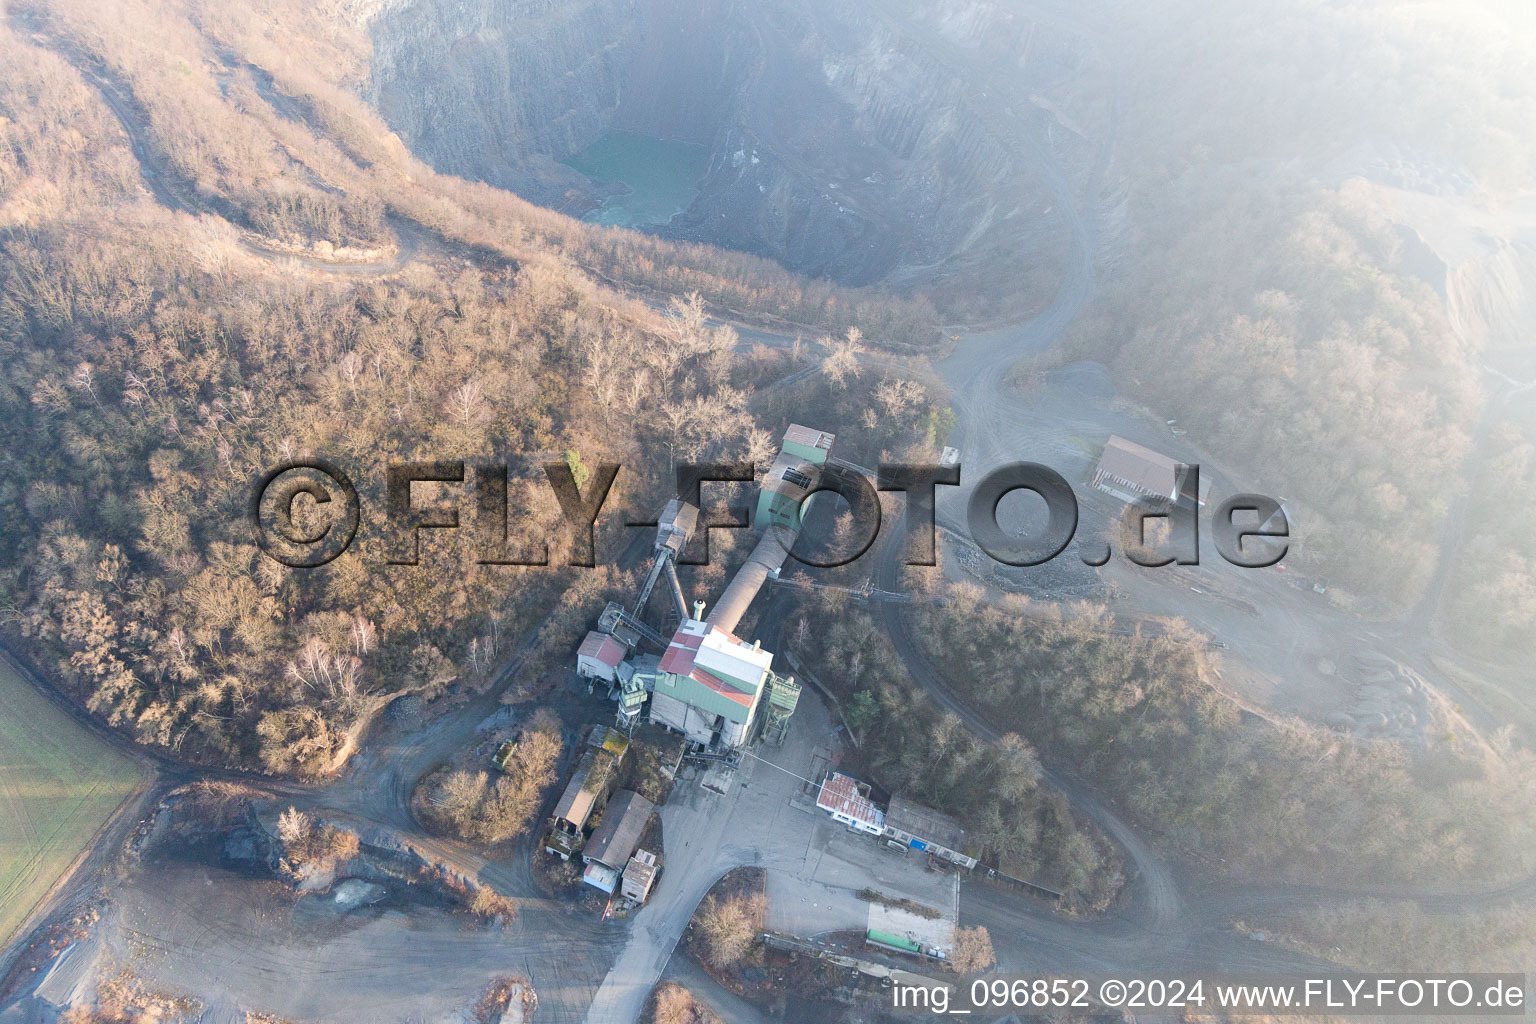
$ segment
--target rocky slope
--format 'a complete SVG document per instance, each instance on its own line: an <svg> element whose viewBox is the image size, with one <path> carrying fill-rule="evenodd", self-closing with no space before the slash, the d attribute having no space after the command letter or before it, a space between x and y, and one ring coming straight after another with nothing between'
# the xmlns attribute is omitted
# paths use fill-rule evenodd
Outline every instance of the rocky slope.
<svg viewBox="0 0 1536 1024"><path fill-rule="evenodd" d="M1063 30L977 3L896 3L876 13L852 0L707 1L684 9L663 0L588 0L559 4L529 0L393 0L356 11L372 40L371 99L409 146L438 169L506 187L547 205L577 213L595 203L601 191L559 162L613 128L708 145L712 161L697 198L667 229L670 234L767 255L794 269L851 283L932 283L996 264L997 257L1058 250L1062 232L1020 139L1050 139L1074 176L1085 181L1108 116L1101 69L1085 70L1086 44Z"/></svg>

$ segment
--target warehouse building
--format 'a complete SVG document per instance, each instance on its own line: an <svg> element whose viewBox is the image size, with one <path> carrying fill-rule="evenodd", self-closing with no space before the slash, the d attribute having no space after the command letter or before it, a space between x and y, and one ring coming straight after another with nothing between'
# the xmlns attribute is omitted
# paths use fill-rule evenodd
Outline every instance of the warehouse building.
<svg viewBox="0 0 1536 1024"><path fill-rule="evenodd" d="M681 733L689 743L717 753L734 751L760 738L781 744L802 691L793 678L771 672L773 656L757 643L748 644L733 632L764 585L778 573L798 535L804 510L820 484L835 438L831 433L792 424L785 434L780 452L762 483L754 524L763 534L706 618L702 600L688 608L674 565L699 519L694 505L673 498L659 515L651 569L631 608L611 601L577 651L576 668L581 677L609 682L618 725L627 732L643 719ZM663 582L679 624L671 634L644 620L653 590Z"/></svg>
<svg viewBox="0 0 1536 1024"><path fill-rule="evenodd" d="M634 854L655 806L652 802L630 790L619 790L611 798L601 821L588 840L582 856L585 867L583 880L611 895L618 886L620 877Z"/></svg>
<svg viewBox="0 0 1536 1024"><path fill-rule="evenodd" d="M779 679L771 672L772 654L756 643L748 644L729 632L692 618L680 626L658 664L658 672L652 684L650 720L682 732L689 741L707 746L739 747L745 743L766 690Z"/></svg>
<svg viewBox="0 0 1536 1024"><path fill-rule="evenodd" d="M615 730L599 726L589 734L587 747L552 814L551 825L545 844L548 851L566 859L582 846L586 824L612 784L628 747L628 739Z"/></svg>
<svg viewBox="0 0 1536 1024"><path fill-rule="evenodd" d="M836 820L850 828L874 835L881 835L884 829L884 814L872 803L870 786L842 773L832 772L823 780L817 799L817 806L826 811Z"/></svg>
<svg viewBox="0 0 1536 1024"><path fill-rule="evenodd" d="M946 814L897 796L891 799L884 815L884 835L890 840L901 843L910 848L943 858L968 869L974 868L978 862L977 858L965 852L965 833L955 820Z"/></svg>
<svg viewBox="0 0 1536 1024"><path fill-rule="evenodd" d="M1210 481L1202 476L1196 485L1193 467L1117 435L1112 435L1107 441L1091 481L1094 487L1127 503L1149 501L1158 504L1170 504L1182 501L1203 507L1209 495Z"/></svg>

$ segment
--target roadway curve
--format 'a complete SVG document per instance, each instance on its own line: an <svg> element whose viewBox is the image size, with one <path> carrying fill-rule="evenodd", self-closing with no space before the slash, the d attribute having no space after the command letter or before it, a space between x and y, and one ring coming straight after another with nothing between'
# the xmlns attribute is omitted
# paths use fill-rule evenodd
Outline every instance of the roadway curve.
<svg viewBox="0 0 1536 1024"><path fill-rule="evenodd" d="M1229 924L1239 915L1332 902L1352 896L1413 898L1432 911L1452 912L1531 897L1536 880L1476 893L1394 892L1208 881L1197 887L1186 886L1148 840L1063 765L1046 764L1045 780L1068 796L1077 810L1120 845L1127 867L1128 899L1116 913L1090 921L1067 921L1034 901L972 881L963 888L962 913L968 923L988 925L1005 968L1052 964L1086 971L1120 968L1286 969L1306 964L1306 959L1234 935ZM133 746L63 697L24 662L26 676L88 726L157 771L156 792L195 778L228 778L254 783L300 806L396 831L424 853L539 910L552 910L526 870L532 845L524 842L510 857L492 859L462 844L425 835L409 810L414 783L496 706L501 685L413 734L382 736L359 756L346 777L325 788L308 787L250 773L189 768ZM1055 296L1036 318L1018 328L967 337L940 367L956 393L963 396L956 435L972 465L1007 458L1012 425L1005 410L1017 400L1003 385L1007 370L1021 357L1046 351L1086 305L1093 289L1093 234L1063 173L1027 132L1016 127L1011 135L1048 185L1072 236L1066 278ZM881 603L881 622L917 685L981 739L995 743L1000 731L959 697L913 643L898 604ZM127 133L151 194L167 208L203 213L180 197L143 133L135 110L106 76L55 40L52 45L92 82ZM417 243L413 230L396 222L401 246L392 260L363 264L340 264L304 258L303 263L328 272L363 275L389 272L408 260ZM898 570L894 544L882 551L881 585L893 590ZM716 990L699 993L707 1003L736 1016L738 1005ZM297 259L245 241L246 248L266 260ZM706 991L705 976L678 965L680 979ZM521 651L498 678L503 683L521 663ZM1110 154L1106 146L1093 179L1094 189Z"/></svg>
<svg viewBox="0 0 1536 1024"><path fill-rule="evenodd" d="M1042 762L1043 780L1066 795L1076 809L1116 842L1124 855L1130 888L1132 916L1151 932L1164 932L1182 916L1180 893L1168 866L1143 837L1091 791L1085 782L1060 764ZM955 715L975 737L989 743L997 743L1003 732L955 693L916 645L905 621L903 603L878 602L880 621L894 650L915 682L939 707ZM890 542L882 547L879 572L881 589L894 590L898 584L900 544Z"/></svg>
<svg viewBox="0 0 1536 1024"><path fill-rule="evenodd" d="M1122 909L1094 921L1065 921L1025 898L973 882L963 889L962 916L969 923L989 926L1003 968L1072 967L1083 970L1289 970L1313 964L1309 959L1237 936L1231 923L1245 916L1326 905L1353 898L1408 900L1430 913L1456 914L1536 899L1536 875L1502 886L1445 891L1404 888L1350 888L1233 881L1194 863L1176 873L1138 828L1125 820L1068 767L1043 758L1044 780L1064 793L1078 811L1117 843L1125 860L1128 892ZM1016 456L1026 399L1004 383L1010 369L1022 358L1046 353L1087 304L1094 286L1094 230L1062 170L1023 125L1014 121L1005 133L1043 179L1071 234L1064 283L1039 315L1020 327L967 335L938 367L956 397L957 426L950 442L963 450L969 480ZM1001 731L955 692L912 640L901 603L879 602L878 616L894 650L919 688L981 740L996 743ZM1453 515L1441 537L1442 558L1434 583L1397 639L1424 664L1424 632L1445 581L1459 518ZM881 590L899 590L900 545L891 541L880 548L877 573ZM1096 196L1111 155L1111 143L1103 145L1084 193ZM1474 720L1486 720L1465 694L1435 673L1435 680L1473 711ZM939 508L963 509L966 495L963 487ZM1318 623L1314 606L1303 609L1311 625L1337 630L1338 623ZM963 81L970 71L957 55L950 68ZM1291 596L1276 580L1265 580L1269 591ZM1495 402L1477 431L1485 437ZM994 117L1012 121L1006 110Z"/></svg>

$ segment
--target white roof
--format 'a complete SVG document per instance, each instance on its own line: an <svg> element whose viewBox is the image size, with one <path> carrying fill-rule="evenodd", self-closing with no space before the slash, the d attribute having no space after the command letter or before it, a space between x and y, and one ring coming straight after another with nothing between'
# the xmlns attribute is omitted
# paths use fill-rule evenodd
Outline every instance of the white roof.
<svg viewBox="0 0 1536 1024"><path fill-rule="evenodd" d="M759 684L771 666L773 656L771 652L746 644L730 634L716 628L711 628L704 638L694 659L694 664L716 675Z"/></svg>
<svg viewBox="0 0 1536 1024"><path fill-rule="evenodd" d="M606 893L612 894L616 888L621 875L621 871L595 861L588 864L583 873L583 880Z"/></svg>

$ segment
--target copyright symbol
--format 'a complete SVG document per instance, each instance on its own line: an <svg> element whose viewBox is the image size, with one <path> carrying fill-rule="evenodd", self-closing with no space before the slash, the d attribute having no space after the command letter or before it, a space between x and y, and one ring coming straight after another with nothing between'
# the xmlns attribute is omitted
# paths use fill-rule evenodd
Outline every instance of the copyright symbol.
<svg viewBox="0 0 1536 1024"><path fill-rule="evenodd" d="M1127 989L1125 983L1117 980L1112 979L1104 982L1101 986L1099 992L1099 1001L1107 1007L1119 1006L1124 1002L1127 996Z"/></svg>
<svg viewBox="0 0 1536 1024"><path fill-rule="evenodd" d="M331 562L349 547L358 529L361 503L354 484L340 468L323 459L288 460L267 471L255 485L246 509L257 545L269 557L290 568L315 568ZM315 505L303 516L296 515L295 501L301 493L309 495ZM339 493L339 506L331 504Z"/></svg>

